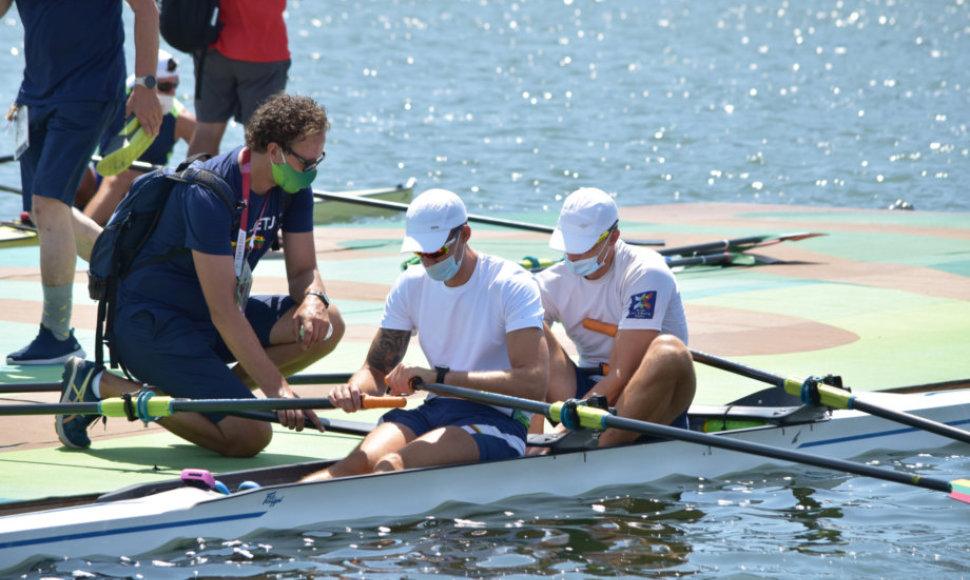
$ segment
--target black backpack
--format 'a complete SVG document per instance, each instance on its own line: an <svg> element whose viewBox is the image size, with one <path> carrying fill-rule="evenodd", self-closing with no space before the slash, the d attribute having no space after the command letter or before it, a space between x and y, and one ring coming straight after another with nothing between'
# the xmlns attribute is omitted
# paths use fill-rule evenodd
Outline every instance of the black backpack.
<svg viewBox="0 0 970 580"><path fill-rule="evenodd" d="M221 198L233 216L233 226L229 233L230 236L238 230L244 203L235 201L234 191L222 177L212 171L199 167L197 155L181 163L176 169L161 168L136 179L129 192L119 204L93 246L89 262L89 292L91 299L98 301L98 308L95 347L97 364L104 364L103 344L108 344L112 369L119 366L114 347L113 326L117 289L120 282L133 272L146 266L167 261L189 252L189 248L181 247L165 254L138 260L138 255L155 230L171 191L177 183L190 183L204 186Z"/></svg>
<svg viewBox="0 0 970 580"><path fill-rule="evenodd" d="M223 24L217 21L219 10L219 0L160 0L159 13L159 27L162 38L175 49L188 53L203 51L218 38Z"/></svg>

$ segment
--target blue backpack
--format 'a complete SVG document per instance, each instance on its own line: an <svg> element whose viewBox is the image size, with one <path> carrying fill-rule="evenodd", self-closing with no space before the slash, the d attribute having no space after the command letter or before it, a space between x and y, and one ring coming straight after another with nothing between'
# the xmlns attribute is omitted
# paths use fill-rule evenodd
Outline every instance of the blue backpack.
<svg viewBox="0 0 970 580"><path fill-rule="evenodd" d="M104 363L103 344L108 343L111 367L116 368L120 365L115 353L113 332L114 312L119 283L133 272L146 266L167 261L189 252L188 248L182 247L167 253L138 260L139 254L155 230L171 191L179 182L205 186L222 200L233 215L233 225L229 235L238 230L243 206L242 201L236 202L233 190L220 175L199 166L197 155L181 163L176 169L161 168L136 179L127 194L119 204L93 246L89 262L89 292L91 299L98 301L96 336L95 346L97 364Z"/></svg>

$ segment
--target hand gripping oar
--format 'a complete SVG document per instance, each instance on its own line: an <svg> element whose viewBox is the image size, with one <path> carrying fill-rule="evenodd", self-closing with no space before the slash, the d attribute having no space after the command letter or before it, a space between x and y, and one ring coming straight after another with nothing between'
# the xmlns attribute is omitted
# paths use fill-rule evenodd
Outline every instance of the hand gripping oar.
<svg viewBox="0 0 970 580"><path fill-rule="evenodd" d="M807 379L787 378L732 361L713 355L690 349L691 355L695 361L735 373L779 387L789 394L797 397L806 404L819 405L842 409L857 410L892 421L904 424L965 443L970 443L970 432L942 423L868 402L853 395L848 390L825 384L818 379L812 378ZM614 337L617 329L615 325L592 319L584 319L583 327Z"/></svg>
<svg viewBox="0 0 970 580"><path fill-rule="evenodd" d="M578 419L578 427L600 430L615 428L672 440L677 440L780 460L865 476L948 493L951 498L970 504L970 479L959 479L951 481L892 470L835 458L828 458L743 440L615 416L606 410L584 405L571 405L567 402L547 403L437 383L423 384L418 381L415 386L440 395L457 397L486 404L520 409L529 412L541 414L553 421L563 423L564 408L576 413L576 418L566 420L570 422Z"/></svg>
<svg viewBox="0 0 970 580"><path fill-rule="evenodd" d="M214 399L188 399L149 395L150 391L143 391L128 397L107 398L97 402L18 404L0 405L0 415L34 415L57 414L100 415L107 417L125 417L133 420L138 419L146 421L169 416L177 412L208 412L275 411L289 409L332 409L333 405L328 398ZM403 397L380 397L364 396L363 408L381 408L402 407L407 404Z"/></svg>
<svg viewBox="0 0 970 580"><path fill-rule="evenodd" d="M406 212L408 208L408 204L335 193L313 190L314 198L343 202ZM467 218L469 222L473 222L524 230L545 233L553 233L554 227L518 221L468 214ZM639 245L664 245L663 240L625 240L628 244Z"/></svg>

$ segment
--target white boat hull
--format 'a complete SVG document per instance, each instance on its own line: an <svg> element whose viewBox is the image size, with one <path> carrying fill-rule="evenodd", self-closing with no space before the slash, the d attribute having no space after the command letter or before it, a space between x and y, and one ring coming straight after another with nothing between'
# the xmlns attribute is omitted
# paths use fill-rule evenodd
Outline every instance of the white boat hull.
<svg viewBox="0 0 970 580"><path fill-rule="evenodd" d="M602 487L653 482L670 476L715 477L785 463L753 455L680 441L665 441L631 446L348 478L326 482L274 485L227 495L186 486L139 498L96 503L67 508L0 517L0 571L41 557L134 556L155 550L176 539L197 537L235 539L266 529L298 529L345 521L378 518L386 520L429 513L445 502L484 504L527 494L577 495ZM738 430L719 435L832 458L850 458L881 450L910 452L930 450L952 443L949 439L853 411L836 411L831 419L799 425ZM878 402L964 429L970 424L970 390L915 395L884 395Z"/></svg>

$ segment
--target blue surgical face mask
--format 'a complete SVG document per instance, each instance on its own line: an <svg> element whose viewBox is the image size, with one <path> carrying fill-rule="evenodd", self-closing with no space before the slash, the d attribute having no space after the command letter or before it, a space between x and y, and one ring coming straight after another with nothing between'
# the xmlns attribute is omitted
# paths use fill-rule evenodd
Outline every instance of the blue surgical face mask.
<svg viewBox="0 0 970 580"><path fill-rule="evenodd" d="M575 275L584 277L592 274L599 270L605 264L605 255L603 249L596 255L588 258L572 261L564 254L564 259L567 269ZM604 250L608 248L610 244L604 244Z"/></svg>
<svg viewBox="0 0 970 580"><path fill-rule="evenodd" d="M460 268L464 255L464 244L461 249L461 256L455 253L454 257L449 256L439 262L425 267L428 276L434 280L441 282L447 282L455 276Z"/></svg>

